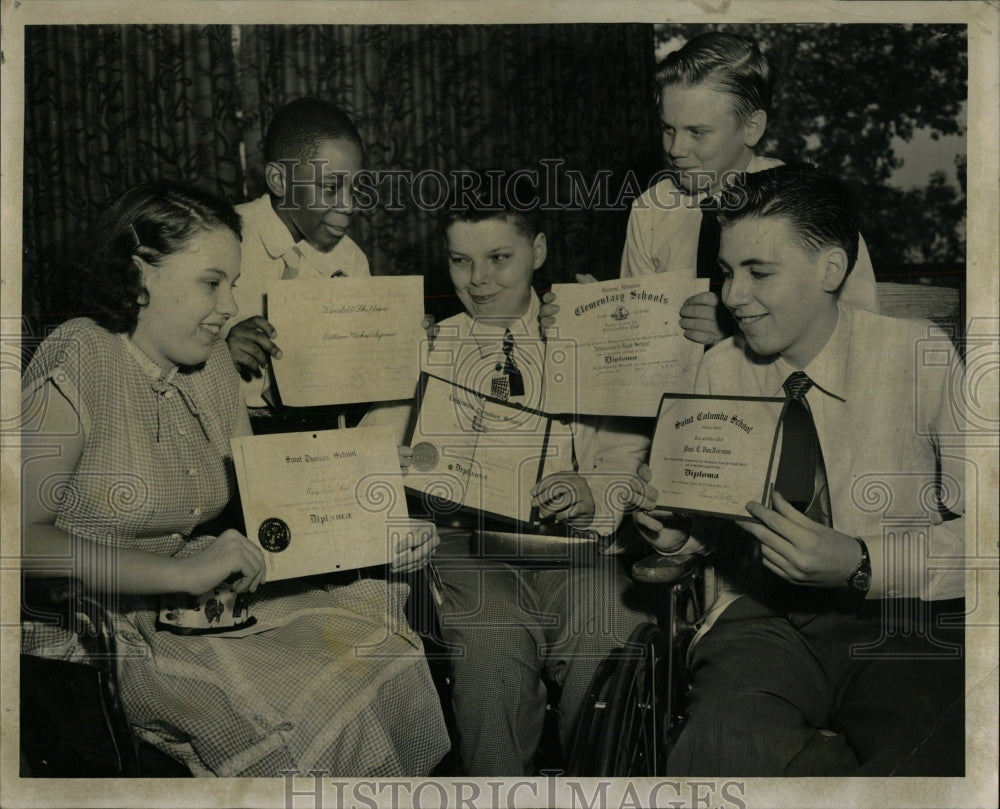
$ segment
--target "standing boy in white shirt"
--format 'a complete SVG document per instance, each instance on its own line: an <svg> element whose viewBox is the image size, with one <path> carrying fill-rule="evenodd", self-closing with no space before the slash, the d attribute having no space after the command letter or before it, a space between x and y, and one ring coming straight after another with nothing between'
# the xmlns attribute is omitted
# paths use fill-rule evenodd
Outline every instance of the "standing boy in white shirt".
<svg viewBox="0 0 1000 809"><path fill-rule="evenodd" d="M716 280L712 274L716 244L703 227L703 206L716 198L728 181L741 172L751 173L780 165L780 160L756 155L755 150L764 135L771 106L773 79L767 59L751 39L722 32L708 32L692 38L680 49L669 54L657 69L657 104L669 174L635 200L630 215L621 263L621 278L668 272L686 278L698 276ZM684 305L681 324L689 338L710 346L727 336L729 325L717 317L721 308L716 289L692 297ZM869 255L862 239L857 263L840 296L843 302L878 312L875 279Z"/></svg>

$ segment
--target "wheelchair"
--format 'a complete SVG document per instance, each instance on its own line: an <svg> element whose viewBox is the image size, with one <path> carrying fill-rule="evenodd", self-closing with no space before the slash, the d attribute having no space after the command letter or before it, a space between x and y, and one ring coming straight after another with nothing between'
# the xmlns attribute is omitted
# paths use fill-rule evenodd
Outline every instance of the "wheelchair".
<svg viewBox="0 0 1000 809"><path fill-rule="evenodd" d="M698 558L679 558L669 565L665 557L654 555L638 561L632 567L632 578L660 596L655 612L656 622L643 623L636 627L624 646L613 649L600 664L593 677L566 766L566 775L573 777L655 777L664 774L667 755L683 726L685 698L689 682L686 660L688 648L704 617L706 601L706 571Z"/></svg>
<svg viewBox="0 0 1000 809"><path fill-rule="evenodd" d="M77 633L86 653L85 662L20 654L20 776L51 778L130 777L188 777L192 775L185 766L135 737L120 700L115 635L111 618L100 601L82 592L78 580L70 579L22 577L22 618L64 627Z"/></svg>
<svg viewBox="0 0 1000 809"><path fill-rule="evenodd" d="M559 729L561 687L542 673L548 694L545 723L535 759L536 773L580 777L662 775L668 751L683 724L684 697L689 681L685 660L688 647L704 616L706 571L699 558L674 560L681 564L664 564L669 560L656 554L631 565L631 575L643 603L656 603L655 620L639 624L624 644L611 650L598 664L569 749L560 744ZM553 533L518 533L499 525L481 525L475 530L457 523L450 528L438 526L443 538L450 531L468 536L474 552L520 569L562 569L574 564L588 564L587 549L593 542L566 545L566 537ZM431 585L414 588L407 617L412 627L421 634L453 742L457 739L450 695L452 650L442 637ZM464 774L456 743L434 776L458 776ZM425 568L420 575L432 575Z"/></svg>
<svg viewBox="0 0 1000 809"><path fill-rule="evenodd" d="M85 654L79 659L49 658L26 653L20 654L20 777L25 778L192 778L188 767L135 736L121 701L114 624L102 601L85 592L77 579L22 576L22 581L22 620L63 627L76 634ZM420 634L452 739L454 727L448 696L447 650L435 643L435 615L425 568L402 576L412 591L405 608L409 624ZM449 753L438 766L437 775L457 774L460 770L455 753ZM383 567L354 571L344 577L360 576L381 577L388 575Z"/></svg>

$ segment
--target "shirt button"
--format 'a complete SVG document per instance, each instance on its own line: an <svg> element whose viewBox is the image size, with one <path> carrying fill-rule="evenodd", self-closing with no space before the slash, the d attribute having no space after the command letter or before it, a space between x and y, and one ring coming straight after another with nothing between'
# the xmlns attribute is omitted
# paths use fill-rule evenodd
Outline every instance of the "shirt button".
<svg viewBox="0 0 1000 809"><path fill-rule="evenodd" d="M165 398L172 398L174 392L171 390L169 390L164 393Z"/></svg>
<svg viewBox="0 0 1000 809"><path fill-rule="evenodd" d="M202 515L203 511L203 507L196 507L192 509L191 513L192 515L197 517Z"/></svg>
<svg viewBox="0 0 1000 809"><path fill-rule="evenodd" d="M179 540L183 538L181 533L174 533L170 535L172 539Z"/></svg>
<svg viewBox="0 0 1000 809"><path fill-rule="evenodd" d="M198 470L194 468L189 468L187 471L188 476L193 477L197 477L198 475Z"/></svg>

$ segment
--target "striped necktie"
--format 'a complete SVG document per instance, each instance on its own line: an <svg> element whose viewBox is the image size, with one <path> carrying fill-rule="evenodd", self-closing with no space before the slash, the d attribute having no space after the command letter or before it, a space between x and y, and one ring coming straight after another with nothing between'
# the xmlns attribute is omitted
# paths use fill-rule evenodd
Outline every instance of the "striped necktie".
<svg viewBox="0 0 1000 809"><path fill-rule="evenodd" d="M512 397L522 397L525 392L523 380L521 373L514 358L514 339L510 330L506 328L503 340L502 349L504 356L503 366L498 366L497 370L502 371L501 375L494 377L491 382L491 397L505 401Z"/></svg>

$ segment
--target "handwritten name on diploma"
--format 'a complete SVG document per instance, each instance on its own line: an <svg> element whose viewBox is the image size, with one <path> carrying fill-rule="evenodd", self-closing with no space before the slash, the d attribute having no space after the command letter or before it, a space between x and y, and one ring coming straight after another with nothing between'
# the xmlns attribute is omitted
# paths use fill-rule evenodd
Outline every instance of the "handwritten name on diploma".
<svg viewBox="0 0 1000 809"><path fill-rule="evenodd" d="M377 329L373 331L352 331L348 334L333 332L324 332L322 339L328 341L349 339L373 339L378 342L385 338L395 338L398 332L383 332Z"/></svg>
<svg viewBox="0 0 1000 809"><path fill-rule="evenodd" d="M368 303L358 303L356 304L347 304L338 306L324 305L322 308L322 314L347 314L363 312L384 312L389 311L389 307L383 305ZM394 297L391 293L389 297Z"/></svg>
<svg viewBox="0 0 1000 809"><path fill-rule="evenodd" d="M676 421L674 425L675 430L692 424L696 421L715 420L731 424L742 430L748 434L753 430L753 426L743 421L739 415L730 416L725 413L700 412L695 416L690 416L684 419Z"/></svg>

